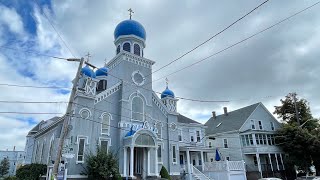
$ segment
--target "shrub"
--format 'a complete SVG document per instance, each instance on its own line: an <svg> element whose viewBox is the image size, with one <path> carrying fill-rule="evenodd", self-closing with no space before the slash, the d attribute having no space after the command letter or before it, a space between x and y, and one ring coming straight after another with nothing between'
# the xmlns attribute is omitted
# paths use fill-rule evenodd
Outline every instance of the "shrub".
<svg viewBox="0 0 320 180"><path fill-rule="evenodd" d="M10 176L3 179L4 180L16 180L18 179L14 176Z"/></svg>
<svg viewBox="0 0 320 180"><path fill-rule="evenodd" d="M168 172L164 166L162 166L160 173L161 178L165 178L166 179L171 180L171 178Z"/></svg>
<svg viewBox="0 0 320 180"><path fill-rule="evenodd" d="M91 153L87 155L86 160L86 174L88 175L88 179L97 180L104 180L109 179L122 180L121 176L119 172L118 161L117 157L114 153L110 152L109 153L99 147L97 147L97 154L95 155Z"/></svg>
<svg viewBox="0 0 320 180"><path fill-rule="evenodd" d="M20 180L39 180L41 175L42 175L46 174L47 166L43 164L30 164L22 166L17 170L16 175L16 177Z"/></svg>

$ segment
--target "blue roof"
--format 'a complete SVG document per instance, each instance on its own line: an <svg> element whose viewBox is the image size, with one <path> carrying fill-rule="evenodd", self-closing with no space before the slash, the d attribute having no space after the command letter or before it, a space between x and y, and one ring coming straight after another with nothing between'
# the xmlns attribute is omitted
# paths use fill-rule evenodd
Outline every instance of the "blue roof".
<svg viewBox="0 0 320 180"><path fill-rule="evenodd" d="M121 22L116 26L114 33L114 37L116 40L119 36L126 35L135 35L145 40L146 40L146 32L144 28L139 22L132 20L125 20Z"/></svg>
<svg viewBox="0 0 320 180"><path fill-rule="evenodd" d="M87 65L86 66L82 68L81 72L85 75L90 77L95 78L96 76L93 70Z"/></svg>
<svg viewBox="0 0 320 180"><path fill-rule="evenodd" d="M99 68L95 73L96 76L107 76L108 74L108 68L106 67L101 67L103 68Z"/></svg>
<svg viewBox="0 0 320 180"><path fill-rule="evenodd" d="M171 91L167 86L166 88L161 94L161 99L166 97L170 97L174 98L175 96L173 92L174 91Z"/></svg>

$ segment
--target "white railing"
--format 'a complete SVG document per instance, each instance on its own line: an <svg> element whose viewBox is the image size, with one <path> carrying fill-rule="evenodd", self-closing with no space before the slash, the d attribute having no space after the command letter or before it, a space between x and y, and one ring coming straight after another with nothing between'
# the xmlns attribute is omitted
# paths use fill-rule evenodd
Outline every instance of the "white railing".
<svg viewBox="0 0 320 180"><path fill-rule="evenodd" d="M214 162L205 162L205 164L204 171L208 172L225 171L245 171L244 161L218 161Z"/></svg>
<svg viewBox="0 0 320 180"><path fill-rule="evenodd" d="M193 167L191 169L191 173L194 174L192 175L196 177L196 179L207 180L212 180L204 174L194 166L192 164L189 166Z"/></svg>
<svg viewBox="0 0 320 180"><path fill-rule="evenodd" d="M225 161L227 162L228 170L231 171L241 171L245 170L244 161Z"/></svg>

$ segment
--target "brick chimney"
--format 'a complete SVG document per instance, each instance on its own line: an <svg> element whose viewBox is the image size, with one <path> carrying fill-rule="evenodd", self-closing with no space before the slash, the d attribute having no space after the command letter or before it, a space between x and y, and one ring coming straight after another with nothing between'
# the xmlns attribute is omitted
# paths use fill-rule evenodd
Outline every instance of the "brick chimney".
<svg viewBox="0 0 320 180"><path fill-rule="evenodd" d="M223 114L227 116L228 114L227 107L223 107L224 112L225 113Z"/></svg>
<svg viewBox="0 0 320 180"><path fill-rule="evenodd" d="M213 119L216 119L216 112L214 111L212 111L212 115Z"/></svg>

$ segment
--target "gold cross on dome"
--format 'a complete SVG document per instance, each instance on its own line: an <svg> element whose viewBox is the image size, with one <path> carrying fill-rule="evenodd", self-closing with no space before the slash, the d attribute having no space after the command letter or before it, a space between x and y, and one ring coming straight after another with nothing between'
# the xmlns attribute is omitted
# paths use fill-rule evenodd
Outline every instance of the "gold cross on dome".
<svg viewBox="0 0 320 180"><path fill-rule="evenodd" d="M91 56L92 55L88 52L85 56L87 57L87 62L89 62L89 60Z"/></svg>
<svg viewBox="0 0 320 180"><path fill-rule="evenodd" d="M130 21L132 17L132 15L134 12L131 8L127 11L129 11Z"/></svg>

